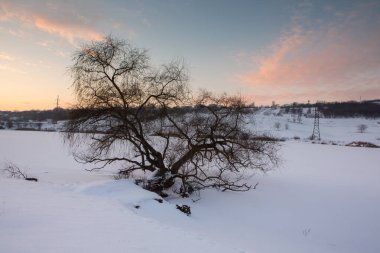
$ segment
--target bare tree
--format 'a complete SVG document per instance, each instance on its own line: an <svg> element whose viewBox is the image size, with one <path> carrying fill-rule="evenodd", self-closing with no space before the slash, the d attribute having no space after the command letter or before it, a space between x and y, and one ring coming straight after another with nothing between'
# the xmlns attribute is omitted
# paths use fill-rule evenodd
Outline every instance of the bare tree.
<svg viewBox="0 0 380 253"><path fill-rule="evenodd" d="M13 124L12 120L8 119L6 123L6 127L9 129L12 129L13 128Z"/></svg>
<svg viewBox="0 0 380 253"><path fill-rule="evenodd" d="M38 131L41 131L43 123L41 122L37 122L36 124Z"/></svg>
<svg viewBox="0 0 380 253"><path fill-rule="evenodd" d="M358 131L361 133L363 133L367 130L368 126L364 124L359 124L357 127Z"/></svg>
<svg viewBox="0 0 380 253"><path fill-rule="evenodd" d="M298 123L302 123L302 116L303 112L302 108L299 108L297 112L297 121Z"/></svg>
<svg viewBox="0 0 380 253"><path fill-rule="evenodd" d="M241 98L224 95L215 96L205 90L196 96L189 90L186 70L180 62L173 62L158 68L152 67L146 51L134 47L124 41L107 36L103 41L97 42L84 46L73 55L74 63L70 69L74 80L73 84L78 102L67 127L66 138L73 146L88 144L84 151L82 146L75 152L75 156L80 162L97 164L96 170L114 163L121 163L123 167L119 172L128 176L137 171L143 171L149 174L148 179L136 181L147 189L166 195L163 191L170 189L186 197L195 190L212 187L224 190L242 191L249 190L250 186L242 181L247 171L257 169L265 171L277 162L276 144L273 138L265 136L258 136L249 131L245 123L245 105Z"/></svg>
<svg viewBox="0 0 380 253"><path fill-rule="evenodd" d="M274 127L278 132L280 130L281 124L280 122L276 122L274 123Z"/></svg>

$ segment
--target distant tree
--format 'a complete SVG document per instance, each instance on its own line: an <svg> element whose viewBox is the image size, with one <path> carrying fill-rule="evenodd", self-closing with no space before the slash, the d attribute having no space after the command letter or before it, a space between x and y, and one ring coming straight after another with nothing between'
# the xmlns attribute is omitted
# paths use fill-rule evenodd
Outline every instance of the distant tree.
<svg viewBox="0 0 380 253"><path fill-rule="evenodd" d="M37 129L40 131L41 131L43 123L41 122L37 122L36 125L37 125Z"/></svg>
<svg viewBox="0 0 380 253"><path fill-rule="evenodd" d="M303 111L302 108L298 108L297 113L297 123L302 123L302 115Z"/></svg>
<svg viewBox="0 0 380 253"><path fill-rule="evenodd" d="M23 127L23 123L19 120L21 119L15 119L17 120L13 121L13 125L14 125L16 129L19 129Z"/></svg>
<svg viewBox="0 0 380 253"><path fill-rule="evenodd" d="M294 122L295 123L297 118L297 114L295 113L293 113L291 114L292 118L292 122Z"/></svg>
<svg viewBox="0 0 380 253"><path fill-rule="evenodd" d="M281 125L280 122L275 122L274 126L276 130L280 130Z"/></svg>
<svg viewBox="0 0 380 253"><path fill-rule="evenodd" d="M13 128L13 124L12 120L9 119L8 121L7 119L6 126L8 129L12 129Z"/></svg>
<svg viewBox="0 0 380 253"><path fill-rule="evenodd" d="M256 108L255 103L256 102L251 102L251 103L247 105L247 107L252 108Z"/></svg>
<svg viewBox="0 0 380 253"><path fill-rule="evenodd" d="M359 124L357 127L358 131L361 133L363 133L367 130L368 126L364 124Z"/></svg>
<svg viewBox="0 0 380 253"><path fill-rule="evenodd" d="M307 110L307 117L310 117L311 115L311 110L310 106Z"/></svg>
<svg viewBox="0 0 380 253"><path fill-rule="evenodd" d="M158 68L152 67L146 50L139 49L122 40L106 36L104 40L85 45L73 55L74 62L70 69L74 80L73 86L77 97L76 110L72 111L66 134L67 140L73 145L80 145L80 151L76 151L75 156L80 162L96 164L96 170L114 163L120 163L123 168L120 172L128 177L136 171L148 172L149 178L135 181L145 188L165 196L165 190L169 189L186 197L194 191L210 187L223 190L242 191L250 190L250 186L243 181L245 170L266 170L277 163L277 144L272 138L254 134L245 126L245 105L240 97L233 97L225 95L217 96L205 91L196 96L188 87L188 77L184 66L178 62L173 62ZM190 108L184 106L193 106L190 113L175 108Z"/></svg>

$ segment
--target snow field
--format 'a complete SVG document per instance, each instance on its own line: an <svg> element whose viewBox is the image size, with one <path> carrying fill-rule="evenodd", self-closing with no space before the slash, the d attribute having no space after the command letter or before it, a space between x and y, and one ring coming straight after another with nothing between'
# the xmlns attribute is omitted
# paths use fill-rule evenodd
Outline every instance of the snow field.
<svg viewBox="0 0 380 253"><path fill-rule="evenodd" d="M301 141L290 141L282 142L281 154L282 160L280 167L266 174L258 173L248 180L253 185L259 183L256 190L241 193L235 192L202 191L201 195L186 199L170 198L160 204L153 198L160 198L155 194L144 190L127 180L113 180L112 175L116 167L92 172L84 171L87 167L75 162L58 133L7 131L0 131L0 166L7 162L14 162L29 175L39 179L38 183L8 178L4 173L0 173L0 252L186 252L256 252L260 253L279 252L291 253L306 252L379 253L380 249L378 240L380 233L380 183L380 149L360 148L306 143ZM356 118L348 122L333 120L329 129L321 123L321 135L329 133L332 137L326 140L349 142L358 138L368 138L373 143L378 144L377 121L369 121L368 133L350 135L351 127L357 125ZM312 124L291 124L288 131L271 130L274 134L285 133L291 137L297 135L305 139ZM256 127L269 129L279 117L258 115ZM175 204L186 204L192 207L192 216L188 217L175 209Z"/></svg>
<svg viewBox="0 0 380 253"><path fill-rule="evenodd" d="M26 185L22 180L1 180L1 205L0 232L1 252L131 252L176 252L181 246L192 243L192 247L184 252L236 252L236 250L225 248L194 233L158 222L141 216L117 202L81 194L50 186L43 183ZM168 241L173 239L175 243Z"/></svg>

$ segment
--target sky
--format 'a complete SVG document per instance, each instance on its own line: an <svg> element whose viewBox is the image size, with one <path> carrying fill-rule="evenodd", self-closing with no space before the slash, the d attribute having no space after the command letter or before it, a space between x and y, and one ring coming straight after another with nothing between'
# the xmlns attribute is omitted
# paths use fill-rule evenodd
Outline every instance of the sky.
<svg viewBox="0 0 380 253"><path fill-rule="evenodd" d="M175 59L183 59L190 73L190 84L195 91L202 88L218 93L226 92L233 95L241 95L258 105L269 105L274 101L280 104L296 102L334 101L380 99L380 0L332 0L328 1L294 0L159 0L68 0L64 1L50 0L0 0L0 110L53 109L58 95L60 107L70 107L75 103L72 86L72 80L68 69L72 63L71 55L87 42L100 40L108 34L126 40L138 47L147 49L154 64L159 65Z"/></svg>

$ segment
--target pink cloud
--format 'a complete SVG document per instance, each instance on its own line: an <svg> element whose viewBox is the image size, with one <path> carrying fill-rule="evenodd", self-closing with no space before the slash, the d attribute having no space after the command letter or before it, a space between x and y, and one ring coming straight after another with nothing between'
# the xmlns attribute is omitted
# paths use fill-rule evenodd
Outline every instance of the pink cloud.
<svg viewBox="0 0 380 253"><path fill-rule="evenodd" d="M327 31L327 33L315 32L311 32L302 35L297 33L294 33L282 39L278 46L271 55L261 61L260 65L258 70L241 76L241 79L249 83L254 86L259 85L311 85L326 82L335 81L345 81L354 75L359 74L366 70L370 70L380 66L380 48L373 41L380 41L380 30L369 34L364 38L355 38L343 33L335 31Z"/></svg>
<svg viewBox="0 0 380 253"><path fill-rule="evenodd" d="M369 95L374 94L380 97L380 48L378 44L380 40L380 23L372 22L371 18L367 17L364 9L359 9L338 17L334 21L307 29L300 23L295 23L288 33L282 35L271 48L271 53L260 57L258 65L250 72L237 75L238 80L250 86L263 95L263 99L269 94L273 94L274 89L280 92L277 96L299 98L306 94L310 97L316 97L322 94L326 96L349 97L347 91ZM306 91L300 95L299 91ZM372 93L366 92L371 89Z"/></svg>

